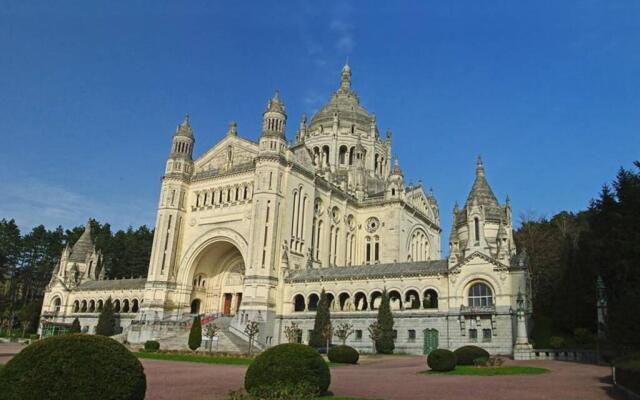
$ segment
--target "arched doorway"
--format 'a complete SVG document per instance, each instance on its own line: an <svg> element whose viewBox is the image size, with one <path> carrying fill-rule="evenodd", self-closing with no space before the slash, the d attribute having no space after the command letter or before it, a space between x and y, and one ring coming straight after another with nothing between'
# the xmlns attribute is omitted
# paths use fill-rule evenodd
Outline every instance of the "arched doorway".
<svg viewBox="0 0 640 400"><path fill-rule="evenodd" d="M242 301L245 267L242 255L235 245L227 241L217 241L204 248L196 258L188 281L191 286L191 296L190 301L192 313L221 313L225 315L235 315L238 311Z"/></svg>

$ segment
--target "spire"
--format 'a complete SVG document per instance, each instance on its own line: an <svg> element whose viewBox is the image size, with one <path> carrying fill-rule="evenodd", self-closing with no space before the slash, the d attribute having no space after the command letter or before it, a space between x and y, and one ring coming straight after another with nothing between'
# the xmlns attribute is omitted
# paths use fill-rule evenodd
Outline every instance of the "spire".
<svg viewBox="0 0 640 400"><path fill-rule="evenodd" d="M237 125L236 121L231 121L227 132L227 136L237 136Z"/></svg>
<svg viewBox="0 0 640 400"><path fill-rule="evenodd" d="M180 136L193 137L193 132L191 127L190 122L189 114L185 114L183 121L177 126L174 136Z"/></svg>
<svg viewBox="0 0 640 400"><path fill-rule="evenodd" d="M465 204L465 208L475 203L475 204L485 206L498 206L498 201L486 179L484 165L480 156L477 158L476 171L476 177L469 195Z"/></svg>
<svg viewBox="0 0 640 400"><path fill-rule="evenodd" d="M278 89L276 89L275 93L273 97L273 98L268 101L267 110L264 112L276 112L284 114L284 109L285 111L284 104L280 97L280 93Z"/></svg>
<svg viewBox="0 0 640 400"><path fill-rule="evenodd" d="M341 89L343 89L347 90L351 88L351 69L347 61L343 67L342 69L341 78Z"/></svg>
<svg viewBox="0 0 640 400"><path fill-rule="evenodd" d="M397 156L394 159L394 165L393 169L392 174L395 175L403 176L403 173L399 165L399 162Z"/></svg>
<svg viewBox="0 0 640 400"><path fill-rule="evenodd" d="M83 232L80 237L72 247L70 256L68 260L75 262L85 262L88 254L90 254L93 248L92 232L91 229L90 220L85 224L85 228Z"/></svg>
<svg viewBox="0 0 640 400"><path fill-rule="evenodd" d="M287 117L285 111L285 106L281 99L279 90L276 90L274 96L268 101L267 108L263 114L263 136L284 136L285 126Z"/></svg>

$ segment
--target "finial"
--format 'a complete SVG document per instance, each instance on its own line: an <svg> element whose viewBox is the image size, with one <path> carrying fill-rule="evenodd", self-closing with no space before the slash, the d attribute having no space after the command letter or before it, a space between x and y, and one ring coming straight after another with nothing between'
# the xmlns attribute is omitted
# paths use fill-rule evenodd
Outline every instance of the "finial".
<svg viewBox="0 0 640 400"><path fill-rule="evenodd" d="M389 127L386 131L386 137L387 139L391 139L392 136L392 132L390 128Z"/></svg>
<svg viewBox="0 0 640 400"><path fill-rule="evenodd" d="M345 89L349 89L351 85L351 69L348 63L343 66L342 71L341 88Z"/></svg>
<svg viewBox="0 0 640 400"><path fill-rule="evenodd" d="M510 197L507 193L505 200L505 202L508 206L510 203Z"/></svg>
<svg viewBox="0 0 640 400"><path fill-rule="evenodd" d="M459 205L457 201L457 199L454 203L454 211L458 211L459 209Z"/></svg>
<svg viewBox="0 0 640 400"><path fill-rule="evenodd" d="M183 125L188 125L190 122L190 118L188 113L186 113L183 120Z"/></svg>
<svg viewBox="0 0 640 400"><path fill-rule="evenodd" d="M307 117L306 113L303 113L301 117L301 125L305 125L306 126L307 121Z"/></svg>
<svg viewBox="0 0 640 400"><path fill-rule="evenodd" d="M478 155L476 169L476 175L479 176L484 176L484 167L482 159L480 155Z"/></svg>
<svg viewBox="0 0 640 400"><path fill-rule="evenodd" d="M280 94L279 89L276 89L273 99L275 101L280 102Z"/></svg>
<svg viewBox="0 0 640 400"><path fill-rule="evenodd" d="M231 121L228 128L227 135L232 136L237 136L237 125L236 121Z"/></svg>

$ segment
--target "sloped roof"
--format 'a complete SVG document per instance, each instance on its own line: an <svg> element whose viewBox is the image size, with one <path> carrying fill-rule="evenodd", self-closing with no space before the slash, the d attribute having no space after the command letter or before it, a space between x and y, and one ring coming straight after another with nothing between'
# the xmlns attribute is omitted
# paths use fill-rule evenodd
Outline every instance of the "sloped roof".
<svg viewBox="0 0 640 400"><path fill-rule="evenodd" d="M146 278L135 278L133 279L102 280L90 281L84 282L77 287L77 290L118 290L141 289L145 287L146 282Z"/></svg>
<svg viewBox="0 0 640 400"><path fill-rule="evenodd" d="M286 280L290 282L314 281L325 280L342 280L393 277L405 276L434 275L447 272L447 260L432 260L434 261L393 263L342 267L336 267L300 270L292 271Z"/></svg>
<svg viewBox="0 0 640 400"><path fill-rule="evenodd" d="M73 246L69 257L69 261L74 262L85 262L87 257L93 250L93 243L91 233L91 228L89 223L86 223L84 231L78 240Z"/></svg>
<svg viewBox="0 0 640 400"><path fill-rule="evenodd" d="M476 169L476 177L473 185L465 204L465 208L468 208L475 200L478 205L482 205L486 207L499 207L497 199L486 179L483 163L480 157L478 158Z"/></svg>

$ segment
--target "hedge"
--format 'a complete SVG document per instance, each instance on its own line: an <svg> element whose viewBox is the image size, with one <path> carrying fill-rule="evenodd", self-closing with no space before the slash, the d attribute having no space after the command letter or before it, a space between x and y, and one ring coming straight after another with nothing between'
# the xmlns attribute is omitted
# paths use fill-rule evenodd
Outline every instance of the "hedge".
<svg viewBox="0 0 640 400"><path fill-rule="evenodd" d="M458 348L454 351L457 361L457 365L474 365L474 360L481 358L489 358L490 354L485 350L477 346L469 345Z"/></svg>
<svg viewBox="0 0 640 400"><path fill-rule="evenodd" d="M640 354L632 354L632 355L621 357L615 360L615 373L616 383L621 385L630 390L636 394L640 395Z"/></svg>
<svg viewBox="0 0 640 400"><path fill-rule="evenodd" d="M359 358L359 354L357 350L352 347L345 345L339 345L331 348L328 353L328 357L329 361L337 363L353 364L357 364Z"/></svg>
<svg viewBox="0 0 640 400"><path fill-rule="evenodd" d="M43 339L31 344L10 360L0 372L0 399L5 400L56 399L73 400L77 399L108 400L124 399L129 400L144 400L146 389L146 379L142 365L138 359L120 343L104 336L80 334L71 334Z"/></svg>
<svg viewBox="0 0 640 400"><path fill-rule="evenodd" d="M448 350L444 349L436 349L429 354L427 358L427 363L430 368L435 371L444 372L453 370L456 366L456 357L454 353Z"/></svg>
<svg viewBox="0 0 640 400"><path fill-rule="evenodd" d="M272 389L274 390L279 387L298 387L302 385L310 387L314 393L319 394L326 392L330 384L331 378L327 364L319 353L309 346L301 344L281 344L270 348L259 355L248 368L245 377L245 388L249 393L266 397Z"/></svg>
<svg viewBox="0 0 640 400"><path fill-rule="evenodd" d="M145 351L151 351L149 352L158 351L160 348L160 343L154 340L150 340L145 342L144 347Z"/></svg>

